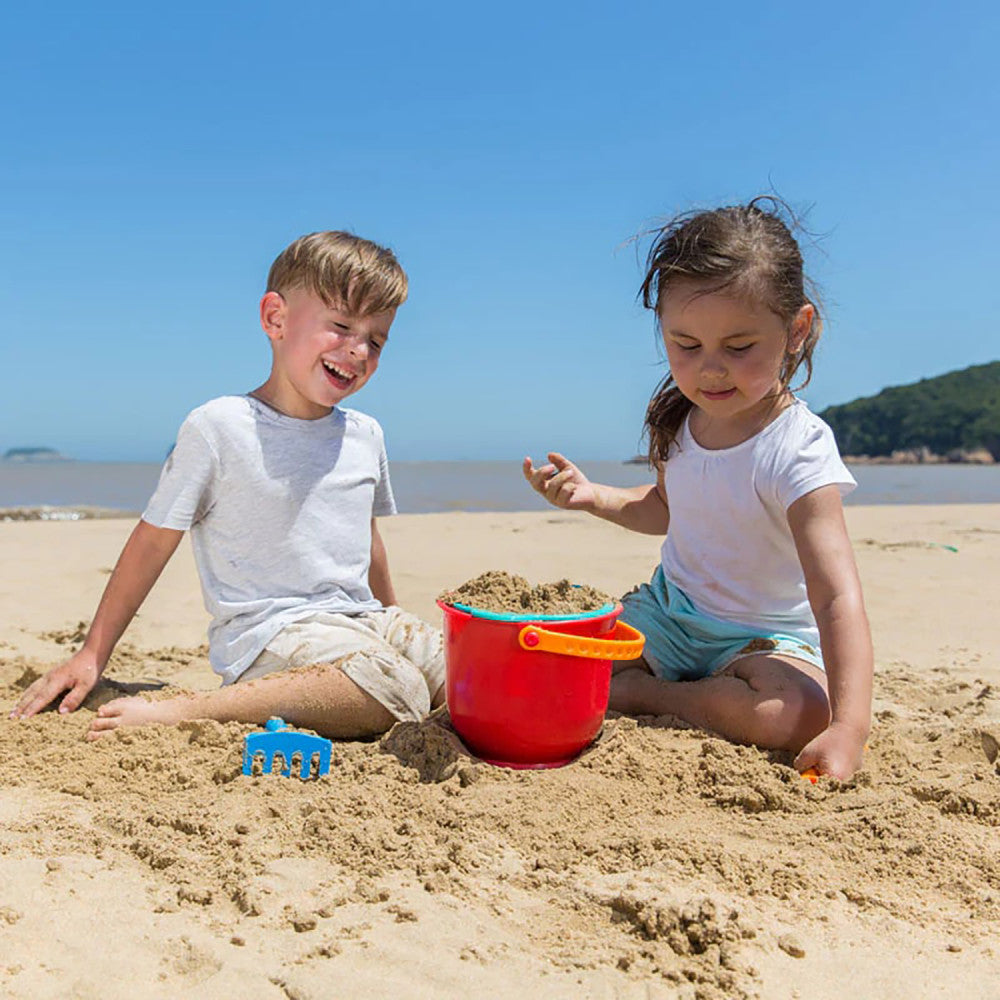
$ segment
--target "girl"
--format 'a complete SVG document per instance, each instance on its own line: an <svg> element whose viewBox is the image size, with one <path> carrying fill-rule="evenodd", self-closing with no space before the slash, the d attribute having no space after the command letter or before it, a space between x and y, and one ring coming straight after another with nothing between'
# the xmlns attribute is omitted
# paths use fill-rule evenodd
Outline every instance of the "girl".
<svg viewBox="0 0 1000 1000"><path fill-rule="evenodd" d="M670 370L653 395L646 416L650 464L657 469L657 483L632 489L591 483L579 468L556 452L539 469L526 457L523 472L533 488L558 508L585 511L641 533L665 534L660 562L651 580L623 598L623 620L646 634L644 659L615 664L609 707L630 714L671 714L742 743L796 752L795 767L846 779L859 768L870 724L873 658L869 627L840 499L856 485L840 458L831 430L789 388L794 375L803 368L807 383L822 322L816 305L807 295L800 250L772 199L757 198L747 205L684 215L657 231L640 294L645 307L655 310Z"/></svg>

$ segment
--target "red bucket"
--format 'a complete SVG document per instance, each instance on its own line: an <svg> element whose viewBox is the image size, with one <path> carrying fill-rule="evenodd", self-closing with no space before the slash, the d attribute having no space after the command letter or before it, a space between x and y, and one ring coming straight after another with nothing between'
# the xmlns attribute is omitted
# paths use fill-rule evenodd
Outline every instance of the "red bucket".
<svg viewBox="0 0 1000 1000"><path fill-rule="evenodd" d="M623 607L618 602L607 613L556 619L532 619L520 616L486 617L439 602L444 614L447 707L455 730L473 753L491 763L515 768L554 767L570 762L591 743L601 729L608 702L612 660L638 658L644 641L642 635L618 619Z"/></svg>

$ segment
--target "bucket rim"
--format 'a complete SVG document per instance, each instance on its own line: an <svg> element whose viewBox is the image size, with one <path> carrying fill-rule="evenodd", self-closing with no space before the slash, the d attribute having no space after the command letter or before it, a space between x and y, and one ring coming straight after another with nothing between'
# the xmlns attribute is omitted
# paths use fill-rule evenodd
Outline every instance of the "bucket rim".
<svg viewBox="0 0 1000 1000"><path fill-rule="evenodd" d="M613 614L621 606L619 601L609 602L597 609L585 612L566 614L520 614L504 612L493 612L458 603L451 604L438 600L437 604L444 610L454 609L475 618L495 621L516 623L581 621L603 617Z"/></svg>

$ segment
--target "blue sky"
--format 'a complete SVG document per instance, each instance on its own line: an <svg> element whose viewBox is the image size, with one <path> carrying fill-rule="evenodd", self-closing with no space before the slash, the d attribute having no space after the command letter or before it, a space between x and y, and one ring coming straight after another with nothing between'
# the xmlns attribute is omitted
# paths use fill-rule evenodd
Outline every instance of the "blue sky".
<svg viewBox="0 0 1000 1000"><path fill-rule="evenodd" d="M884 3L836 9L786 3L384 3L370 5L307 3L21 5L7 13L0 71L6 128L0 160L0 293L5 319L0 448L43 444L82 459L161 460L187 410L214 396L254 388L268 374L269 348L256 318L269 262L295 236L318 229L347 228L393 247L411 276L411 289L376 377L351 403L380 418L394 459L510 459L556 447L581 460L625 457L638 450L644 406L663 369L651 318L635 302L644 247L628 240L679 209L739 202L773 188L807 217L819 240L804 251L827 307L827 324L807 398L814 409L1000 356L993 297L997 259L1000 95L994 69L1000 14L995 4Z"/></svg>

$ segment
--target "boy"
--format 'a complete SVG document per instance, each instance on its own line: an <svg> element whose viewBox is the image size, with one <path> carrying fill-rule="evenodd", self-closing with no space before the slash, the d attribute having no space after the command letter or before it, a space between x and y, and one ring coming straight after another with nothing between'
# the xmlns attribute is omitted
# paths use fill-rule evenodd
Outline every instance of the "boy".
<svg viewBox="0 0 1000 1000"><path fill-rule="evenodd" d="M31 717L66 690L58 711L74 711L100 678L114 647L189 528L210 623L210 663L223 680L221 689L158 700L127 696L101 706L87 735L94 740L120 726L200 718L263 724L272 715L332 738L358 738L383 733L398 719L418 720L445 698L441 633L398 608L375 517L395 513L381 428L373 418L338 405L373 377L397 309L407 297L407 278L391 251L345 232L319 232L297 239L274 261L260 306L260 322L273 350L270 377L250 394L215 399L187 415L154 495L120 555L81 650L27 688L10 716Z"/></svg>

